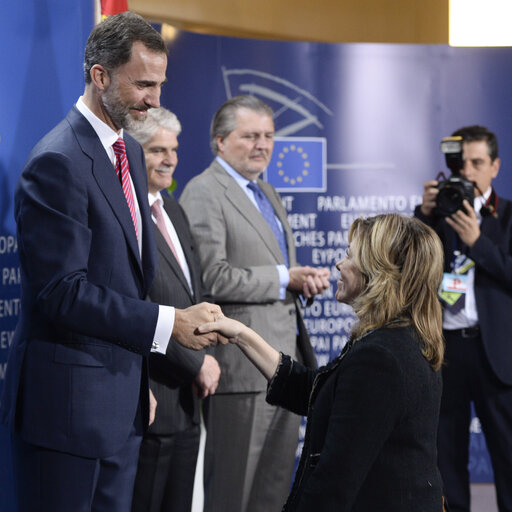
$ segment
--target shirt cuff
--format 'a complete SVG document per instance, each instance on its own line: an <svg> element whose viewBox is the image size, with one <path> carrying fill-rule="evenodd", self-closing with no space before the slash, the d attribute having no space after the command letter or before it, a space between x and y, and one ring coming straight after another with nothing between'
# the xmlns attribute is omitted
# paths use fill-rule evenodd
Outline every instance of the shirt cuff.
<svg viewBox="0 0 512 512"><path fill-rule="evenodd" d="M151 351L165 355L173 331L175 316L175 309L174 307L159 305L159 311L157 323L154 335L153 343Z"/></svg>
<svg viewBox="0 0 512 512"><path fill-rule="evenodd" d="M279 276L280 285L279 296L279 300L284 300L286 296L286 292L288 284L290 279L288 270L285 265L278 265L276 266Z"/></svg>

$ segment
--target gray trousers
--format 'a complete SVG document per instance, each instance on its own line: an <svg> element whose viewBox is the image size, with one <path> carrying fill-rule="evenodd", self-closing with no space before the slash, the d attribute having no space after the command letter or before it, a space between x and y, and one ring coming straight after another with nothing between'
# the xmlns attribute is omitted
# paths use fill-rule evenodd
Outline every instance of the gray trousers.
<svg viewBox="0 0 512 512"><path fill-rule="evenodd" d="M279 407L269 405L265 401L265 392L215 395L209 398L206 414L207 437L205 451L205 512L280 512L289 493L297 446L300 417Z"/></svg>

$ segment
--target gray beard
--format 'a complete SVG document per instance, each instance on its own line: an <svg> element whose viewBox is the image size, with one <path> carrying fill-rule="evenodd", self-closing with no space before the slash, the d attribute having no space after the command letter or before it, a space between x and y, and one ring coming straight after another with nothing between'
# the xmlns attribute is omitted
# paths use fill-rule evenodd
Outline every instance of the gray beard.
<svg viewBox="0 0 512 512"><path fill-rule="evenodd" d="M108 92L102 96L102 104L115 126L120 129L121 128L128 130L138 126L141 121L135 121L130 114L129 110L119 101L117 97L111 97L112 95Z"/></svg>

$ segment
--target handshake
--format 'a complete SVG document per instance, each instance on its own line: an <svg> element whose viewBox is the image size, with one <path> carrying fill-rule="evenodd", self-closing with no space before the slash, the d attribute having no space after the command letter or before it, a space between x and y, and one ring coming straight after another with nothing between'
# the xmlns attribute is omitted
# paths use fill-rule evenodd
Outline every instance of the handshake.
<svg viewBox="0 0 512 512"><path fill-rule="evenodd" d="M215 332L200 333L198 328L203 325L214 321L218 318L223 316L221 308L217 305L205 302L184 309L175 309L175 318L172 336L178 343L189 349L198 350L217 345L218 343L227 344L228 340L223 336Z"/></svg>
<svg viewBox="0 0 512 512"><path fill-rule="evenodd" d="M209 346L228 343L228 339L217 331L204 332L198 328L205 324L210 324L223 317L221 308L214 304L205 302L183 309L175 309L175 319L172 337L180 344L190 349L200 350ZM287 289L301 294L306 298L311 299L314 295L324 292L329 285L329 268L314 268L307 266L297 266L289 269L290 280Z"/></svg>

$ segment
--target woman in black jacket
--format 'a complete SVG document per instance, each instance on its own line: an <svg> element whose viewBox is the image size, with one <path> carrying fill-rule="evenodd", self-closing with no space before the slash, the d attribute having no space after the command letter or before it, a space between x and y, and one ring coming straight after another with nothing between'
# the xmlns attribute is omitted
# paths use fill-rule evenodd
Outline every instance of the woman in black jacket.
<svg viewBox="0 0 512 512"><path fill-rule="evenodd" d="M442 276L443 248L434 232L418 220L393 214L355 220L349 234L350 243L346 258L337 264L340 275L336 296L337 300L351 305L359 320L347 345L336 359L316 371L306 368L275 350L253 331L239 322L220 316L214 322L202 326L201 331L216 330L235 342L269 380L267 401L308 417L304 447L292 490L283 510L289 512L389 512L442 512L442 484L437 466L436 437L441 391L440 369L443 353L441 310L437 295Z"/></svg>

